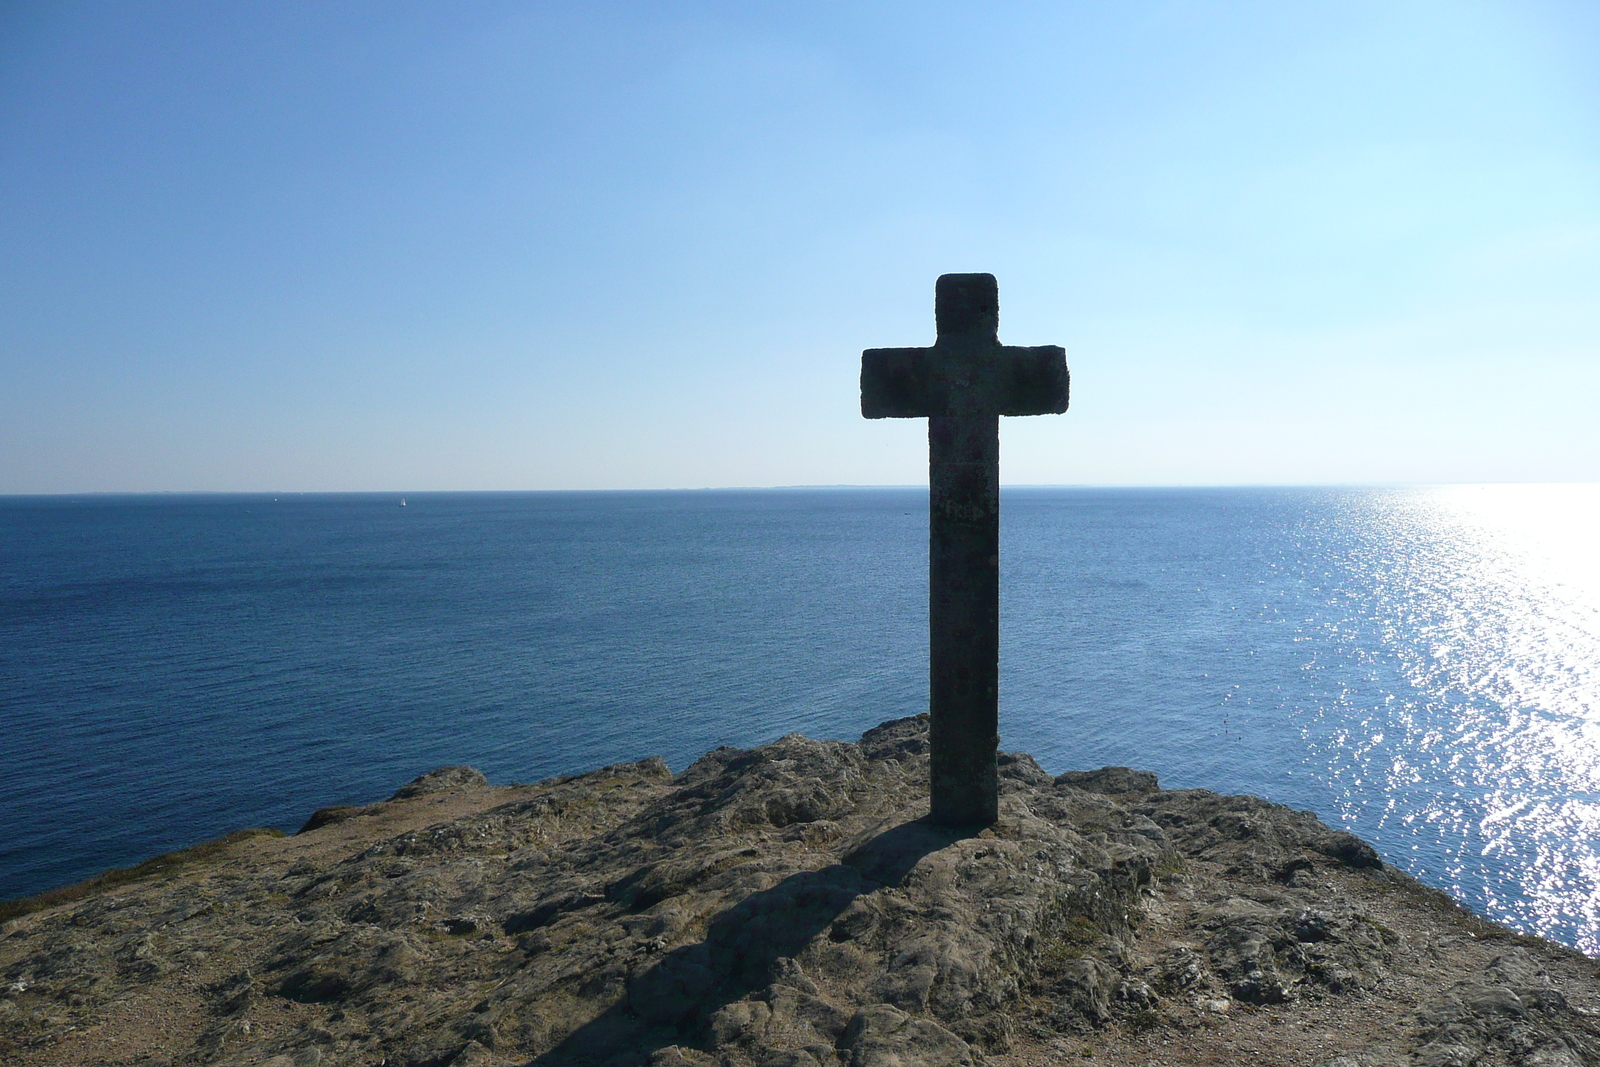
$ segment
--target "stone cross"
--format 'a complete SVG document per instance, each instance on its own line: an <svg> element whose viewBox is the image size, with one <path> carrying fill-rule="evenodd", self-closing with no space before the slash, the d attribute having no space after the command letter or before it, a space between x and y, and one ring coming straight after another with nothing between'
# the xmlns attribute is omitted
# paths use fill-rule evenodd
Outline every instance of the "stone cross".
<svg viewBox="0 0 1600 1067"><path fill-rule="evenodd" d="M1061 413L1068 407L1069 381L1064 350L1056 346L1020 347L999 344L997 282L991 274L947 274L937 278L935 310L937 338L933 347L866 349L862 356L861 405L864 418L925 417L929 419L930 536L929 566L931 801L933 819L944 825L987 825L996 821L998 804L999 498L998 416Z"/></svg>

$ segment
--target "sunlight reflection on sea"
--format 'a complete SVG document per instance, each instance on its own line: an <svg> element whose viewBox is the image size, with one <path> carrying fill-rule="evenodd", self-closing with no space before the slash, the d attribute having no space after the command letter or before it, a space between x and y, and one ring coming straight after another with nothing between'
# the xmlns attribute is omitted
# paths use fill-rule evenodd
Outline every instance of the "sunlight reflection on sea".
<svg viewBox="0 0 1600 1067"><path fill-rule="evenodd" d="M1389 694L1380 710L1357 709L1336 698L1318 714L1333 731L1308 730L1312 763L1335 784L1341 815L1353 821L1377 804L1380 845L1389 853L1413 852L1412 872L1470 899L1479 895L1494 916L1596 953L1600 943L1600 642L1600 570L1592 548L1600 510L1600 487L1507 485L1440 488L1355 504L1354 522L1327 530L1312 556L1346 572L1336 596L1348 610L1328 620L1336 653L1353 659L1392 656L1409 686Z"/></svg>

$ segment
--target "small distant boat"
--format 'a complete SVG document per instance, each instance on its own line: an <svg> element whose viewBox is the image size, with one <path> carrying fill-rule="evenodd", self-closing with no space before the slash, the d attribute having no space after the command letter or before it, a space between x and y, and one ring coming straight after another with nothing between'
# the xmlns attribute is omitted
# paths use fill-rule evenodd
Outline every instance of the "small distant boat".
<svg viewBox="0 0 1600 1067"><path fill-rule="evenodd" d="M406 507L407 505L405 498L402 498L399 504L400 507Z"/></svg>

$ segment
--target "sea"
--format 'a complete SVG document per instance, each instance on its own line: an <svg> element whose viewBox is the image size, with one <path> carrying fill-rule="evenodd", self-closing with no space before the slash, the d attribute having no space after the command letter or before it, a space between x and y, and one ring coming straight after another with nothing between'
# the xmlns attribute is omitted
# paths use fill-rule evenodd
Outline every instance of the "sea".
<svg viewBox="0 0 1600 1067"><path fill-rule="evenodd" d="M443 764L471 764L497 783L528 782L659 753L677 770L716 745L755 746L791 732L850 740L882 721L926 710L927 489L845 488L722 491L0 497L0 899L29 894L248 826L296 829L316 807L381 800L412 777ZM1425 488L1008 488L1002 491L1001 748L1030 753L1050 772L1120 764L1155 771L1164 786L1258 794L1362 835L1391 862L1491 918L1600 955L1600 486L1496 485Z"/></svg>

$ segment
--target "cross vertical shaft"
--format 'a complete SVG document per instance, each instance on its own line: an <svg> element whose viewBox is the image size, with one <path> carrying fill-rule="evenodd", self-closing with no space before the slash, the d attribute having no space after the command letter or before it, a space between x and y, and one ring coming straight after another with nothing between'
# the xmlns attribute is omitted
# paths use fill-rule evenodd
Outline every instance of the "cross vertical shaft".
<svg viewBox="0 0 1600 1067"><path fill-rule="evenodd" d="M1016 347L998 343L998 286L992 274L949 274L937 279L935 309L937 340L931 348L868 349L862 353L861 409L865 418L929 417L929 576L931 804L933 819L947 825L988 825L998 816L999 480L998 416L1060 413L1067 409L1069 384L1064 351L1056 346Z"/></svg>
<svg viewBox="0 0 1600 1067"><path fill-rule="evenodd" d="M999 595L999 458L998 415L929 417L929 589L931 804L934 820L947 825L987 825L997 818Z"/></svg>

